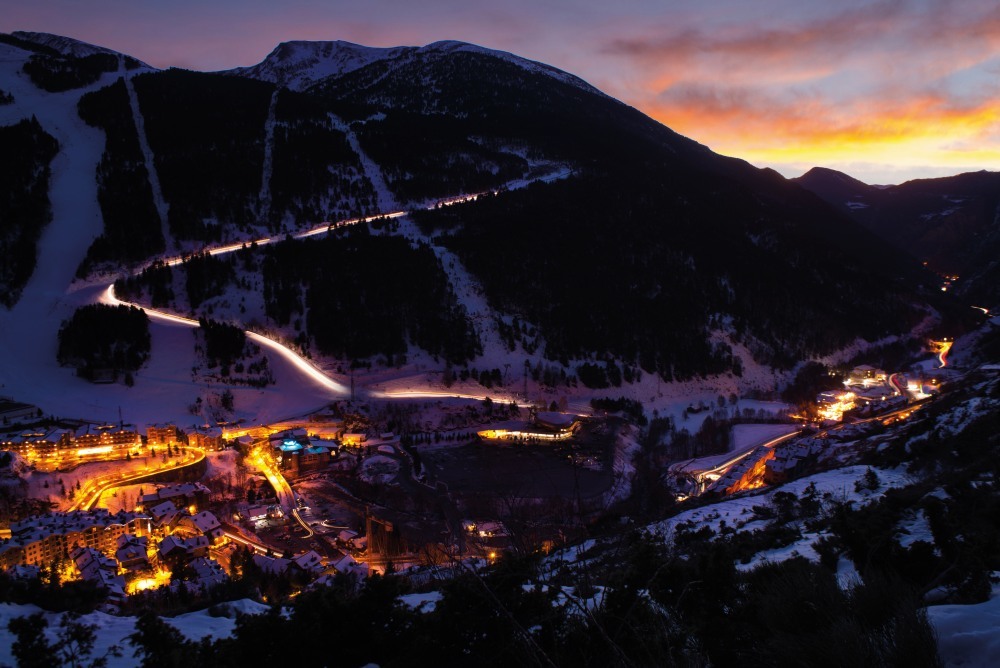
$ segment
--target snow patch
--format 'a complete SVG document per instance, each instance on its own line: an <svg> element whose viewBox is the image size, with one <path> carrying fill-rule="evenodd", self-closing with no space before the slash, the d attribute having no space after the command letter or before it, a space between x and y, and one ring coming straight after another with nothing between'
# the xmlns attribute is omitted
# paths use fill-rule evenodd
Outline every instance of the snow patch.
<svg viewBox="0 0 1000 668"><path fill-rule="evenodd" d="M967 668L989 668L1000 664L1000 621L1000 591L995 586L989 601L972 605L944 605L927 607L928 618L937 636L939 652L943 665Z"/></svg>

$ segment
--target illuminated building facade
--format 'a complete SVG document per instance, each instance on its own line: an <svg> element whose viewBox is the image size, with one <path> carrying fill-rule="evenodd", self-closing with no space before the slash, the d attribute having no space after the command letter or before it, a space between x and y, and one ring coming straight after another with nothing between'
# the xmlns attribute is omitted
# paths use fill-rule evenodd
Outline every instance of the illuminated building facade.
<svg viewBox="0 0 1000 668"><path fill-rule="evenodd" d="M58 560L68 558L70 551L77 547L91 548L107 555L113 555L118 547L117 538L126 533L146 536L149 532L149 518L144 515L124 511L113 515L104 508L91 511L56 512L11 523L12 537L0 545L0 567L5 568L19 564L46 566Z"/></svg>
<svg viewBox="0 0 1000 668"><path fill-rule="evenodd" d="M177 427L172 424L161 424L150 425L147 429L147 445L162 445L173 444L177 442Z"/></svg>

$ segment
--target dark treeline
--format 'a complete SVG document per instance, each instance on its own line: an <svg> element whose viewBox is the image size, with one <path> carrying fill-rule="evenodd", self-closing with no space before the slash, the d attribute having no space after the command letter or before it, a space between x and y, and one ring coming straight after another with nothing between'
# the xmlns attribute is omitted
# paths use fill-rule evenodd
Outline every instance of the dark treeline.
<svg viewBox="0 0 1000 668"><path fill-rule="evenodd" d="M322 103L315 97L283 89L279 94L275 114L276 118L270 187L271 197L271 224L278 222L288 215L296 225L311 224L377 213L375 194L371 183L365 175L358 157L351 148L344 133L332 127L328 111L331 105Z"/></svg>
<svg viewBox="0 0 1000 668"><path fill-rule="evenodd" d="M37 244L43 228L52 218L49 196L50 162L59 150L58 142L44 131L36 118L0 127L0 144L3 148L3 157L0 161L0 303L9 308L16 303L24 286L36 268Z"/></svg>
<svg viewBox="0 0 1000 668"><path fill-rule="evenodd" d="M723 342L712 342L710 332L726 328L762 362L786 368L801 358L829 353L861 336L872 340L907 329L918 317L902 289L881 277L868 259L827 237L834 234L822 225L802 224L791 217L786 204L764 200L734 183L728 197L718 198L717 186L703 176L661 167L656 171L618 170L481 198L476 202L419 214L416 219L426 231L445 230L444 240L480 278L493 305L538 325L552 359L611 355L669 380L730 371L739 376L742 364Z"/></svg>
<svg viewBox="0 0 1000 668"><path fill-rule="evenodd" d="M226 286L235 276L232 259L216 257L207 253L202 253L186 258L183 265L186 291L191 308L195 309L203 302L208 299L222 294Z"/></svg>
<svg viewBox="0 0 1000 668"><path fill-rule="evenodd" d="M196 310L204 301L223 294L226 288L237 277L234 257L216 256L204 252L186 256L179 268L183 282L181 287L188 300L192 310ZM174 282L174 269L161 261L156 261L136 275L116 280L115 287L118 297L128 301L140 301L148 297L153 307L172 306L175 299ZM248 250L237 255L252 262L252 256L247 257Z"/></svg>
<svg viewBox="0 0 1000 668"><path fill-rule="evenodd" d="M371 235L367 226L360 225L322 239L289 240L224 256L201 254L188 257L178 269L156 264L135 277L116 282L121 298L133 299L148 293L155 302L165 306L172 298L173 271L181 271L190 306L194 311L207 300L222 295L230 284L248 289L252 283L241 274L260 266L266 315L279 326L293 324L298 333L295 343L305 349L313 346L323 354L359 361L379 356L392 365L404 360L410 343L454 365L463 365L481 352L481 345L463 307L459 305L438 259L427 245L413 247L405 238Z"/></svg>
<svg viewBox="0 0 1000 668"><path fill-rule="evenodd" d="M243 356L246 343L246 336L243 330L231 324L218 322L207 318L199 318L199 325L205 341L205 354L208 359L208 366L213 367L220 365L227 367Z"/></svg>
<svg viewBox="0 0 1000 668"><path fill-rule="evenodd" d="M607 360L603 364L585 363L577 366L576 371L581 383L591 389L602 389L610 387L620 387L623 381L627 383L638 382L641 378L641 370L627 365L621 368L612 360Z"/></svg>
<svg viewBox="0 0 1000 668"><path fill-rule="evenodd" d="M469 126L463 120L447 116L422 116L391 111L382 121L368 121L359 127L358 134L364 150L382 167L392 191L403 201L413 201L491 189L528 173L528 163L521 157L500 151L469 139Z"/></svg>
<svg viewBox="0 0 1000 668"><path fill-rule="evenodd" d="M11 104L15 101L13 95L1 89L0 90L0 106L5 105Z"/></svg>
<svg viewBox="0 0 1000 668"><path fill-rule="evenodd" d="M90 125L103 129L106 137L105 149L97 169L98 197L104 219L104 233L94 241L78 271L79 275L84 276L96 265L104 262L123 263L136 262L164 250L165 246L159 215L155 207L149 176L141 150L124 80L119 79L116 83L82 97L79 104L79 115Z"/></svg>
<svg viewBox="0 0 1000 668"><path fill-rule="evenodd" d="M429 52L418 57L378 62L322 83L312 91L335 100L357 120L366 119L358 132L363 146L390 175L390 185L401 199L421 199L494 188L529 172L527 157L590 165L597 160L625 164L662 149L663 141L676 142L682 152L702 149L614 99L490 55L469 52L437 53ZM377 112L385 113L378 121L370 117Z"/></svg>
<svg viewBox="0 0 1000 668"><path fill-rule="evenodd" d="M282 326L305 315L306 335L322 353L353 359L405 355L409 342L456 364L466 362L480 352L481 344L467 319L465 310L457 302L438 259L425 244L414 248L402 237L372 236L366 226L358 226L343 234L319 240L289 241L264 248L263 273L264 295L267 314Z"/></svg>
<svg viewBox="0 0 1000 668"><path fill-rule="evenodd" d="M59 344L57 358L60 364L75 366L81 376L93 379L96 372L110 370L115 377L120 372L128 373L137 370L149 357L151 346L148 316L140 309L124 305L114 306L95 304L78 308L70 319L63 323L58 334Z"/></svg>
<svg viewBox="0 0 1000 668"><path fill-rule="evenodd" d="M273 85L236 77L171 69L166 71L138 76L134 81L150 146L155 155L156 167L165 199L170 203L169 224L174 238L214 241L221 239L223 226L245 228L257 222L257 205L262 179L264 131Z"/></svg>
<svg viewBox="0 0 1000 668"><path fill-rule="evenodd" d="M96 82L103 73L115 71L118 67L118 57L112 54L97 53L81 57L46 54L32 55L22 68L35 85L49 92L59 92L82 87Z"/></svg>
<svg viewBox="0 0 1000 668"><path fill-rule="evenodd" d="M163 262L157 261L137 275L116 280L115 287L117 296L126 301L136 302L142 300L144 291L148 292L151 306L155 308L169 306L175 297L173 286L173 272L171 267Z"/></svg>
<svg viewBox="0 0 1000 668"><path fill-rule="evenodd" d="M699 665L742 666L752 657L755 665L938 665L934 635L911 587L890 574L871 573L861 585L846 591L839 587L834 570L799 558L744 573L735 568L738 546L708 541L700 536L684 536L685 545L672 549L644 536L630 536L620 548L617 574L607 589L587 585L583 575L571 585L577 604L557 601L563 594L561 586L530 586L538 571L538 559L507 555L487 573L465 573L439 585L441 595L431 611L418 611L398 599L411 591L408 581L396 576L373 576L359 585L348 576L338 576L330 586L304 591L283 611L277 606L268 614L239 617L232 637L192 642L152 613L141 614L127 651L134 651L142 666L234 666L284 664L304 666L329 666L332 655L344 665L412 666L416 657L431 657L438 666L684 666ZM601 596L600 606L585 600Z"/></svg>
<svg viewBox="0 0 1000 668"><path fill-rule="evenodd" d="M20 38L12 34L4 33L0 33L0 43L8 44L17 47L26 51L30 51L41 55L45 55L53 57L62 57L61 53L52 47L30 41L30 40Z"/></svg>

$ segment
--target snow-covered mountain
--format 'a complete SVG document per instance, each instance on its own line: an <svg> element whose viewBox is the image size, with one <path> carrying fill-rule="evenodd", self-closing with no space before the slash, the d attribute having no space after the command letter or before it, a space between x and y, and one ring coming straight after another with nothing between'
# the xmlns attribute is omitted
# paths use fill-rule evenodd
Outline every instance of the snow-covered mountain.
<svg viewBox="0 0 1000 668"><path fill-rule="evenodd" d="M345 74L375 62L395 58L408 51L408 47L377 48L339 41L292 41L280 43L262 62L252 66L242 67L222 72L270 82L299 92L327 77Z"/></svg>
<svg viewBox="0 0 1000 668"><path fill-rule="evenodd" d="M518 384L528 359L532 384L621 392L650 402L658 376L669 381L707 382L715 390L769 389L797 362L905 334L925 316L909 287L912 270L862 227L776 174L715 153L560 70L506 53L458 42L383 49L338 42L286 42L257 66L221 73L151 69L51 35L6 38L0 88L13 97L0 113L6 124L38 116L41 132L65 127L67 118L87 129L88 167L74 173L99 224L96 239L58 209L48 231L58 239L78 238L73 254L55 258L44 236L21 254L89 281L148 263L170 249L191 254L205 247L272 239L393 211L435 209L371 227L375 236L400 239L290 242L259 251L254 259L198 258L155 280L163 291L152 298L153 278L131 288L135 296L190 315L211 317L268 331L319 358L327 370L345 369L357 360L394 367L408 360L410 372L441 379L445 364L480 380L484 371ZM436 204L476 192L497 195L440 209ZM62 197L59 157L53 161L52 202ZM65 153L83 146L74 135L58 139ZM50 334L69 314L50 307ZM160 369L155 336L149 370ZM332 279L354 262L358 265L343 281ZM335 259L349 248L353 262ZM25 174L39 171L22 159Z"/></svg>
<svg viewBox="0 0 1000 668"><path fill-rule="evenodd" d="M126 55L104 47L88 43L69 37L42 32L22 31L16 31L11 33L13 37L44 48L53 50L65 56L79 58L100 54L118 56ZM142 67L148 69L155 69L150 66L139 61Z"/></svg>
<svg viewBox="0 0 1000 668"><path fill-rule="evenodd" d="M600 92L577 77L553 67L508 53L458 41L440 41L421 47L369 47L341 40L331 41L290 41L279 44L260 64L221 72L266 81L298 91L305 90L326 78L341 76L376 63L381 63L390 70L417 60L443 58L455 53L475 53L505 60L527 71L544 74L564 83L574 85L591 92Z"/></svg>

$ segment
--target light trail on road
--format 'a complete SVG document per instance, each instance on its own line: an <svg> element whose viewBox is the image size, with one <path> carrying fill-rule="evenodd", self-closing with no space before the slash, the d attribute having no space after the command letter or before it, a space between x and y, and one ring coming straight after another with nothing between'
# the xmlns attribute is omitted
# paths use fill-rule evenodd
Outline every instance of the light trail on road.
<svg viewBox="0 0 1000 668"><path fill-rule="evenodd" d="M344 396L349 394L349 388L331 378L309 362L279 342L252 331L245 330L245 334L248 338L278 354L305 375L325 389L330 390L338 396ZM113 283L105 292L100 302L111 305L126 305L138 308L145 312L150 318L194 328L200 327L199 322L193 319L164 312L136 303L117 299Z"/></svg>
<svg viewBox="0 0 1000 668"><path fill-rule="evenodd" d="M944 368L947 367L948 359L948 354L953 346L953 342L945 340L941 342L938 357L940 364L940 368Z"/></svg>
<svg viewBox="0 0 1000 668"><path fill-rule="evenodd" d="M106 491L114 488L132 484L139 480L196 464L205 459L206 454L203 449L187 445L186 449L194 453L195 458L189 461L186 457L186 452L184 459L172 460L170 466L153 470L122 474L119 479L110 481L104 483L96 482L97 488L93 491L89 491L92 481L88 481L87 486L81 493L77 501L70 507L71 511L76 509L91 510L97 503Z"/></svg>
<svg viewBox="0 0 1000 668"><path fill-rule="evenodd" d="M332 378L306 359L275 339L245 329L246 337L275 352L316 384L339 397L350 395L350 389ZM379 220L399 218L408 215L410 211L402 210L366 217L359 217L331 222L325 222L307 230L289 235L295 239L302 239L331 232L345 227ZM164 312L136 303L117 299L112 282L98 300L109 305L129 305L144 311L150 318L174 324L197 328L201 326L197 320ZM237 242L215 247L206 247L200 252L215 256L234 252L242 249L271 244L286 238L270 236L253 240ZM429 391L379 392L370 395L382 398L435 398L452 397L484 400L486 395L460 395ZM500 189L487 191L438 200L422 208L430 211L440 206L447 206L472 201L485 194L499 194ZM525 180L522 185L527 185L536 181L548 182L568 176L571 171L564 167L554 172ZM142 266L147 268L157 263L173 266L182 264L189 255L181 255L152 261ZM139 273L142 269L137 269L132 275Z"/></svg>
<svg viewBox="0 0 1000 668"><path fill-rule="evenodd" d="M274 551L260 543L252 541L232 532L224 531L222 534L231 540L253 549L263 555L265 555L269 552L274 552Z"/></svg>
<svg viewBox="0 0 1000 668"><path fill-rule="evenodd" d="M801 429L778 437L754 447L715 467L692 475L701 483L707 475L722 475L730 468L749 456L759 448L768 448L772 449L777 445L801 434Z"/></svg>
<svg viewBox="0 0 1000 668"><path fill-rule="evenodd" d="M374 398L395 399L407 398L418 399L439 399L450 398L482 401L488 398L495 402L502 403L508 403L517 399L508 395L487 395L459 393L447 391L425 390L374 390L369 392L369 396ZM520 408L528 408L534 405L529 403L517 403Z"/></svg>

